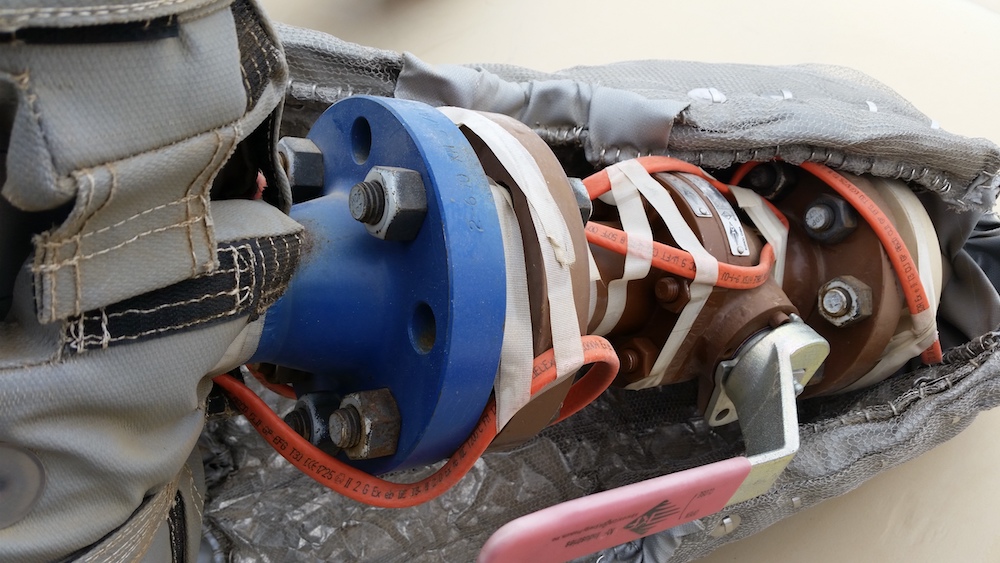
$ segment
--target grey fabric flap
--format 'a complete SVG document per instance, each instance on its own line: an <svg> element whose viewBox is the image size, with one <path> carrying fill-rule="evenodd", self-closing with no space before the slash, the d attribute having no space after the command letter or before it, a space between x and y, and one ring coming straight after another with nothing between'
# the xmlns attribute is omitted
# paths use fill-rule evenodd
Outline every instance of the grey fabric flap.
<svg viewBox="0 0 1000 563"><path fill-rule="evenodd" d="M193 138L160 151L75 174L79 192L76 207L63 225L36 237L33 270L35 277L37 311L40 322L49 322L120 300L132 292L131 288L153 288L165 286L210 270L215 265L215 245L208 205L208 191L215 173L237 145L235 130L229 128ZM155 194L149 193L147 181L156 177L164 179ZM125 269L131 274L108 279L108 273ZM156 267L140 267L152 256L156 256Z"/></svg>
<svg viewBox="0 0 1000 563"><path fill-rule="evenodd" d="M69 201L75 194L75 187L67 176L76 170L141 155L155 149L235 122L247 111L247 95L240 67L240 56L232 13L226 10L180 26L178 38L120 44L77 45L47 45L13 44L0 47L0 77L17 85L19 105L11 137L3 195L16 206L29 211L46 210Z"/></svg>
<svg viewBox="0 0 1000 563"><path fill-rule="evenodd" d="M147 298L148 307L138 306L120 312L137 318L138 323L120 325L126 330L141 329L143 319L150 318L158 332L116 342L101 342L91 349L70 351L58 339L60 324L65 336L73 321L40 325L31 306L32 289L26 268L17 282L13 311L0 325L0 442L15 444L36 453L45 468L46 485L38 504L21 520L0 531L0 561L52 561L103 540L90 553L97 562L113 557L136 561L173 502L178 482L183 490L189 478L201 479L182 468L204 423L204 402L212 383L206 374L217 365L254 315L283 292L294 259L277 263L258 264L243 277L207 276L166 288ZM233 240L252 240L259 245L270 238L295 237L302 227L275 208L260 201L215 201L221 233ZM222 279L240 282L221 289L249 298L251 307L234 307L217 314L190 318L184 327L156 322L156 315L176 307L175 322L200 305L184 289ZM112 282L158 268L107 269L103 280ZM116 322L110 309L100 316L104 322ZM202 499L191 499L190 508L199 507ZM118 534L106 535L128 521Z"/></svg>
<svg viewBox="0 0 1000 563"><path fill-rule="evenodd" d="M71 210L63 223L34 237L33 267L39 321L49 322L73 316L207 272L216 266L215 241L208 199L214 180L238 145L262 125L268 130L253 137L251 154L274 157L274 136L287 75L280 46L253 0L212 4L213 9L191 10L204 4L192 1L176 23L177 35L147 40L69 44L24 41L0 42L0 83L6 82L19 99L10 134L3 197L19 210L33 212L64 207ZM271 172L269 200L280 206L290 204L284 180L263 162L254 165ZM125 268L131 273L108 280L107 273Z"/></svg>

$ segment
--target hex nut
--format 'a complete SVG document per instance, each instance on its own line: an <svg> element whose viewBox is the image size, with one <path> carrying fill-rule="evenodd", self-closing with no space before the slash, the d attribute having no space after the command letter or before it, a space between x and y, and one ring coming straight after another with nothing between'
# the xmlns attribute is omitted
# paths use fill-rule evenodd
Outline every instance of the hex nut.
<svg viewBox="0 0 1000 563"><path fill-rule="evenodd" d="M676 314L680 314L691 299L690 288L690 284L684 280L680 280L670 275L665 275L658 280L654 285L654 296L661 307L670 312Z"/></svg>
<svg viewBox="0 0 1000 563"><path fill-rule="evenodd" d="M872 292L870 287L853 276L845 275L830 280L819 289L817 299L817 304L819 312L823 318L835 326L840 327L847 327L869 318L873 313Z"/></svg>
<svg viewBox="0 0 1000 563"><path fill-rule="evenodd" d="M648 338L639 336L631 339L622 346L621 350L623 365L620 376L630 383L642 380L643 378L648 377L660 351Z"/></svg>
<svg viewBox="0 0 1000 563"><path fill-rule="evenodd" d="M741 183L748 186L760 195L771 201L781 201L798 183L798 175L795 167L783 162L766 162L760 164L752 169Z"/></svg>
<svg viewBox="0 0 1000 563"><path fill-rule="evenodd" d="M854 232L858 225L858 214L843 198L830 194L823 194L807 206L803 218L805 231L813 239L824 244L837 244Z"/></svg>
<svg viewBox="0 0 1000 563"><path fill-rule="evenodd" d="M341 400L338 394L326 392L304 394L297 402L293 410L286 414L284 420L293 430L312 444L330 455L336 455L340 450L331 442L327 423L330 415L338 406Z"/></svg>
<svg viewBox="0 0 1000 563"><path fill-rule="evenodd" d="M350 459L370 459L393 455L397 450L401 421L397 405L389 389L382 389L353 393L345 396L341 403L341 409L354 408L360 416L360 436L355 444L343 450Z"/></svg>
<svg viewBox="0 0 1000 563"><path fill-rule="evenodd" d="M377 182L382 186L384 195L384 207L380 219L372 224L365 223L365 226L369 233L376 237L385 240L406 241L416 239L427 210L427 201L425 188L420 173L413 170L393 167L375 166L369 172L364 182Z"/></svg>
<svg viewBox="0 0 1000 563"><path fill-rule="evenodd" d="M280 160L292 189L299 188L322 188L324 184L324 170L323 155L319 148L308 138L284 137L278 143L277 148Z"/></svg>

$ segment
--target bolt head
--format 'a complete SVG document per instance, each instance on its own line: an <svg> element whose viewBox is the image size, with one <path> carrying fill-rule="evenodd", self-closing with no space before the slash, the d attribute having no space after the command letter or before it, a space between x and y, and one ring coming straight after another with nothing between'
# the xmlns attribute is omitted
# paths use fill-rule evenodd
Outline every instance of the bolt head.
<svg viewBox="0 0 1000 563"><path fill-rule="evenodd" d="M805 214L805 223L807 227L815 231L824 231L831 227L834 221L834 211L827 205L821 203L812 206L808 208Z"/></svg>
<svg viewBox="0 0 1000 563"><path fill-rule="evenodd" d="M849 203L839 196L828 193L825 193L807 206L802 219L806 233L813 239L824 244L835 244L841 242L857 229L859 224L857 213Z"/></svg>
<svg viewBox="0 0 1000 563"><path fill-rule="evenodd" d="M352 446L344 447L344 451L350 459L369 459L387 456L395 454L398 443L401 419L396 402L388 388L349 394L344 397L339 410L354 409L358 415L358 439ZM334 420L331 415L331 425ZM331 431L331 438L335 439Z"/></svg>
<svg viewBox="0 0 1000 563"><path fill-rule="evenodd" d="M823 311L829 315L836 317L841 317L849 312L851 304L851 296L843 289L838 287L834 287L825 292L822 296L821 303Z"/></svg>
<svg viewBox="0 0 1000 563"><path fill-rule="evenodd" d="M280 160L284 168L291 188L320 188L324 186L324 170L323 155L319 148L308 138L284 137L279 142L277 146Z"/></svg>
<svg viewBox="0 0 1000 563"><path fill-rule="evenodd" d="M675 301L681 294L680 282L676 279L670 276L665 276L656 281L654 288L654 292L656 297L659 301L669 303Z"/></svg>
<svg viewBox="0 0 1000 563"><path fill-rule="evenodd" d="M329 431L331 440L338 448L349 448L354 446L361 440L361 419L357 409L350 405L337 410L332 413L329 420Z"/></svg>
<svg viewBox="0 0 1000 563"><path fill-rule="evenodd" d="M872 290L868 285L853 276L843 275L832 279L822 286L818 293L818 311L825 320L838 327L846 327L862 321L870 317L873 313Z"/></svg>
<svg viewBox="0 0 1000 563"><path fill-rule="evenodd" d="M311 426L308 420L308 414L304 408L296 408L285 415L283 420L294 432L308 440L311 440Z"/></svg>
<svg viewBox="0 0 1000 563"><path fill-rule="evenodd" d="M626 372L633 372L639 369L641 361L637 351L630 349L626 349L621 351L621 361L622 369Z"/></svg>

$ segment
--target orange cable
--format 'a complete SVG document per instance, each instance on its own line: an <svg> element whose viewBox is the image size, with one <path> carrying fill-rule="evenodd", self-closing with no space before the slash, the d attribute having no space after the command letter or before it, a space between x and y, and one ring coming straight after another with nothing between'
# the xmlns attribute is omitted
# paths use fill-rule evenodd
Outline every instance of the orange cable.
<svg viewBox="0 0 1000 563"><path fill-rule="evenodd" d="M765 283L775 262L775 257L771 245L767 244L762 248L759 265L744 267L721 262L718 263L718 275L715 286L733 289L752 289ZM692 256L686 251L654 241L653 250L652 266L663 271L689 279L694 279L696 267ZM594 222L589 222L585 227L588 242L623 255L627 252L627 234L621 230Z"/></svg>
<svg viewBox="0 0 1000 563"><path fill-rule="evenodd" d="M227 374L213 378L229 395L235 405L264 439L282 456L305 474L332 490L359 502L386 508L403 508L417 505L441 495L463 478L485 451L496 435L496 405L493 396L469 437L438 471L423 480L411 484L389 482L361 471L325 453L296 433L251 390ZM610 344L599 336L583 336L584 362L594 364L582 378L573 384L562 406L557 421L563 420L588 404L610 385L618 371L619 360ZM550 350L536 358L532 381L541 380L538 390L556 380L554 351Z"/></svg>
<svg viewBox="0 0 1000 563"><path fill-rule="evenodd" d="M758 265L746 267L719 262L718 277L714 286L732 289L752 289L765 283L775 262L774 251L770 244L764 244ZM694 279L696 268L693 258L687 251L654 241L652 266L663 271L689 279ZM650 174L661 172L685 172L695 174L705 179L726 196L732 196L729 187L706 173L699 167L671 157L651 156L636 158L637 162ZM623 255L627 254L627 234L621 230L594 222L588 222L585 228L588 242ZM591 199L595 199L612 189L608 172L604 169L586 178L583 182ZM782 223L787 227L787 219L770 202L766 202Z"/></svg>
<svg viewBox="0 0 1000 563"><path fill-rule="evenodd" d="M288 385L279 384L268 381L264 375L250 364L246 364L246 368L256 380L269 390L285 398L296 400L297 397L292 387Z"/></svg>

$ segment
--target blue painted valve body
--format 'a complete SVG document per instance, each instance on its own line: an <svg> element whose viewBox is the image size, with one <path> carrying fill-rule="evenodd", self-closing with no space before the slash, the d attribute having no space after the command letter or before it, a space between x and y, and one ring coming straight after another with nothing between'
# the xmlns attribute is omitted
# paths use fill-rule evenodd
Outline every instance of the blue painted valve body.
<svg viewBox="0 0 1000 563"><path fill-rule="evenodd" d="M502 242L497 213L486 178L476 156L459 129L437 110L416 102L360 96L337 102L318 119L308 136L324 154L325 196L294 206L290 215L304 226L307 238L305 254L285 294L268 310L260 344L252 361L273 363L308 372L313 377L296 392L327 391L340 394L383 388L390 389L399 407L402 422L397 450L394 456L351 463L373 474L436 461L450 456L469 435L488 401L499 361L505 310L505 273ZM426 191L427 213L414 241L378 240L350 215L347 194L377 164L419 171Z"/></svg>

